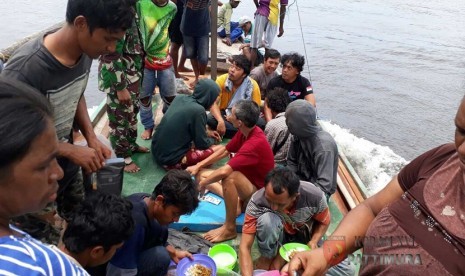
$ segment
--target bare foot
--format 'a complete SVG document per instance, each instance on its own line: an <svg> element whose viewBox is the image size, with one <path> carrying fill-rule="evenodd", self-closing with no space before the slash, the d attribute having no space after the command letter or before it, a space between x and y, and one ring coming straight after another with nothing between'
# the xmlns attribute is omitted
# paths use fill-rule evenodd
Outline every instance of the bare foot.
<svg viewBox="0 0 465 276"><path fill-rule="evenodd" d="M176 73L175 76L177 79L181 79L185 81L189 80L190 79L186 76L181 75L178 73Z"/></svg>
<svg viewBox="0 0 465 276"><path fill-rule="evenodd" d="M211 230L205 234L203 235L204 239L205 239L211 242L220 242L232 239L236 237L237 233L234 228L233 230L227 229L225 225L222 226L216 229Z"/></svg>
<svg viewBox="0 0 465 276"><path fill-rule="evenodd" d="M125 172L130 173L135 173L140 171L140 169L134 162L130 162L132 163L125 165L124 170Z"/></svg>
<svg viewBox="0 0 465 276"><path fill-rule="evenodd" d="M146 147L140 146L138 144L137 150L136 148L135 152L140 153L149 153L150 151L150 149Z"/></svg>
<svg viewBox="0 0 465 276"><path fill-rule="evenodd" d="M178 66L178 72L192 72L192 69L187 68L184 66Z"/></svg>
<svg viewBox="0 0 465 276"><path fill-rule="evenodd" d="M152 138L152 135L153 129L145 129L143 133L141 134L141 138L144 140L148 140Z"/></svg>

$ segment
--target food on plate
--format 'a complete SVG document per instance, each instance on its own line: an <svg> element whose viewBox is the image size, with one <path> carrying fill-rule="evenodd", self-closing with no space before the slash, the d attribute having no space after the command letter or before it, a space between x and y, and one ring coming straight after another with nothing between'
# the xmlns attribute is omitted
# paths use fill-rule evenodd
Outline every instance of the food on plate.
<svg viewBox="0 0 465 276"><path fill-rule="evenodd" d="M210 269L205 266L199 264L196 264L192 265L186 270L185 275L186 276L212 276L212 269Z"/></svg>

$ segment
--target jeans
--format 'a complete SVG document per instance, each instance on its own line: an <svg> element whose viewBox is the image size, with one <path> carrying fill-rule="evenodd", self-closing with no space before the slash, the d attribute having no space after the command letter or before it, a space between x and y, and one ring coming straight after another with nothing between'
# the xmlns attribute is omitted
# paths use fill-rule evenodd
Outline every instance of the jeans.
<svg viewBox="0 0 465 276"><path fill-rule="evenodd" d="M257 228L256 235L259 251L262 256L270 259L275 257L279 246L277 242L284 243L287 241L283 241L290 237L285 237L283 229L283 224L280 217L276 214L271 212L267 212L260 216L257 220ZM332 267L327 271L326 276L350 276L355 275L355 266L349 262L347 258L337 265ZM295 242L308 243L307 241L298 240Z"/></svg>
<svg viewBox="0 0 465 276"><path fill-rule="evenodd" d="M139 258L138 265L138 275L163 276L167 274L168 269L171 259L168 252L164 246L155 246L157 247L150 248L142 252Z"/></svg>
<svg viewBox="0 0 465 276"><path fill-rule="evenodd" d="M152 106L152 98L154 89L158 85L161 97L165 104L165 107L171 103L166 99L171 97L171 101L176 95L176 87L174 71L172 65L170 68L163 70L158 70L144 69L144 76L142 86L142 90L140 94L139 99L140 115L141 121L145 129L154 129L154 124ZM147 99L148 97L148 104L143 104L140 100Z"/></svg>

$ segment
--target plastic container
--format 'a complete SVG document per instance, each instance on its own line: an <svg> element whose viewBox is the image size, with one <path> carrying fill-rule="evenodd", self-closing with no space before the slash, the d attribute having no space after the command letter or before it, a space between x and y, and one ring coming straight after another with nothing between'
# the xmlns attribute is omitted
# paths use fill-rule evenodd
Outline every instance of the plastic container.
<svg viewBox="0 0 465 276"><path fill-rule="evenodd" d="M214 246L209 250L208 255L209 256L214 260L217 267L222 269L229 270L233 270L234 267L237 262L237 254L234 249L230 246L226 244L218 244Z"/></svg>

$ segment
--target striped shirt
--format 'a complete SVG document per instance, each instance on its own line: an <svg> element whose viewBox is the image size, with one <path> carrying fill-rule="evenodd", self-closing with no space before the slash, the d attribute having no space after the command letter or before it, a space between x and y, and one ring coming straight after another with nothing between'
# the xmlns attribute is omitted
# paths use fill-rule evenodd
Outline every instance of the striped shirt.
<svg viewBox="0 0 465 276"><path fill-rule="evenodd" d="M21 234L21 236L12 236L14 235L0 237L0 275L85 275L89 275L84 269L71 262L65 254L33 238L27 234L11 226L11 229Z"/></svg>
<svg viewBox="0 0 465 276"><path fill-rule="evenodd" d="M299 196L298 196L294 206L289 210L282 212L272 210L270 205L265 197L265 187L259 190L253 194L247 206L245 214L245 218L242 232L248 234L256 234L257 219L262 215L268 212L274 213L280 217L283 223L284 229L288 234L294 235L297 231L304 223L311 226L315 220L324 225L329 225L331 217L324 193L320 189L310 182L300 181Z"/></svg>

